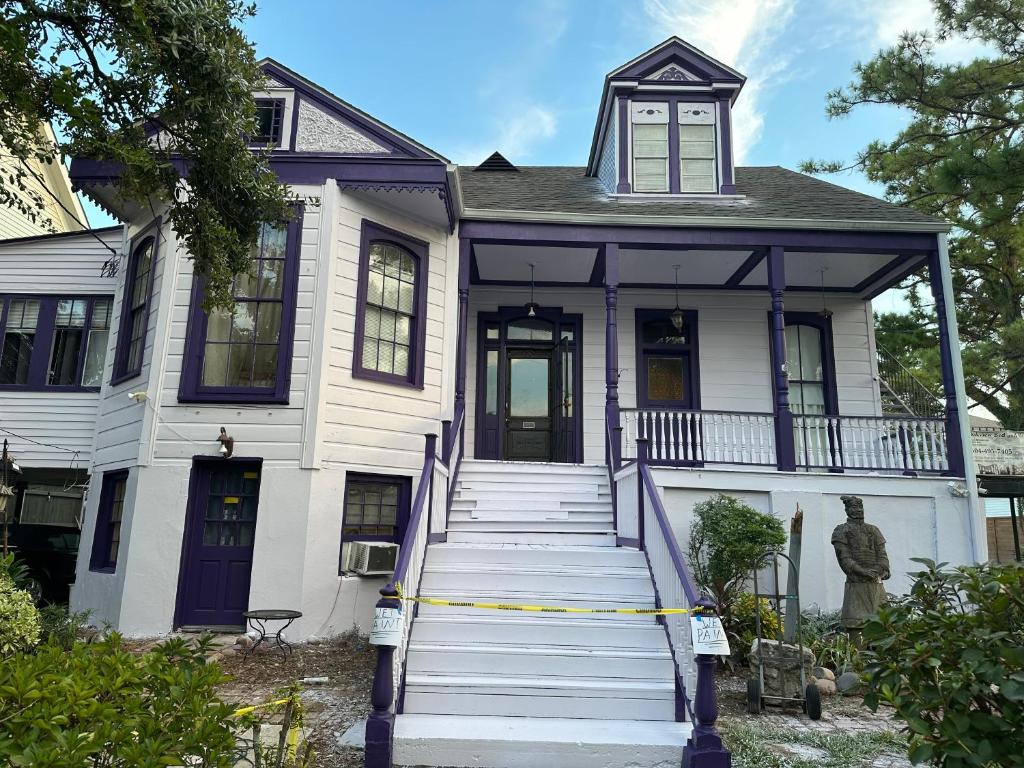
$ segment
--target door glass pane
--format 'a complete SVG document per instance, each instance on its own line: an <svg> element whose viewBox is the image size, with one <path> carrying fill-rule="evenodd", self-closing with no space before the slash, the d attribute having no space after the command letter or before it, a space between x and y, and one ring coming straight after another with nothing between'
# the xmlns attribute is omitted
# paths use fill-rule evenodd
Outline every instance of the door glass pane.
<svg viewBox="0 0 1024 768"><path fill-rule="evenodd" d="M571 350L565 348L562 352L562 379L561 383L562 389L561 415L565 418L572 418L574 405L574 396L573 385L574 381L573 366L573 356Z"/></svg>
<svg viewBox="0 0 1024 768"><path fill-rule="evenodd" d="M498 350L492 350L487 352L486 357L486 370L485 379L486 393L485 397L486 415L497 415L497 384L498 362Z"/></svg>
<svg viewBox="0 0 1024 768"><path fill-rule="evenodd" d="M507 339L521 341L553 341L554 335L554 327L552 323L538 318L527 318L509 323L507 329Z"/></svg>
<svg viewBox="0 0 1024 768"><path fill-rule="evenodd" d="M518 358L510 360L510 374L509 415L514 418L544 418L550 415L549 382L550 361L546 358Z"/></svg>
<svg viewBox="0 0 1024 768"><path fill-rule="evenodd" d="M684 357L655 357L651 356L646 359L647 371L647 396L649 401L669 401L680 402L685 399L684 362Z"/></svg>

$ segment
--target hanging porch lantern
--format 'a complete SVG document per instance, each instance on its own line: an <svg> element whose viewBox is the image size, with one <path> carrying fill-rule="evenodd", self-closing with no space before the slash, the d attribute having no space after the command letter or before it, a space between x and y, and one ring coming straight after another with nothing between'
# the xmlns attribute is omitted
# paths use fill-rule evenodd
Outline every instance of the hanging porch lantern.
<svg viewBox="0 0 1024 768"><path fill-rule="evenodd" d="M529 317L535 317L540 306L534 301L534 287L535 289L534 277L535 263L530 263L531 276L530 287L530 301L525 306L525 308Z"/></svg>
<svg viewBox="0 0 1024 768"><path fill-rule="evenodd" d="M676 264L674 267L675 276L674 280L675 290L675 307L670 316L671 323L678 333L682 333L685 321L685 316L679 305L678 294L678 289L679 285L678 276L680 265Z"/></svg>

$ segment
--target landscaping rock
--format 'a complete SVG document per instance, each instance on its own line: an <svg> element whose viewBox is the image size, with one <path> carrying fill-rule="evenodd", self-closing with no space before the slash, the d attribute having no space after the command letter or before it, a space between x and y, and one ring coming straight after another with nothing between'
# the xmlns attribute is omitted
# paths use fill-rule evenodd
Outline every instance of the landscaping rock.
<svg viewBox="0 0 1024 768"><path fill-rule="evenodd" d="M345 731L342 735L337 738L339 745L358 748L365 749L365 741L366 719L361 719L356 722Z"/></svg>
<svg viewBox="0 0 1024 768"><path fill-rule="evenodd" d="M821 666L817 666L812 669L812 674L816 679L821 680L836 681L835 673L829 669Z"/></svg>
<svg viewBox="0 0 1024 768"><path fill-rule="evenodd" d="M814 684L823 696L828 696L835 695L838 691L836 683L834 681L826 679L816 679Z"/></svg>
<svg viewBox="0 0 1024 768"><path fill-rule="evenodd" d="M236 637L235 645L244 650L251 648L254 642L248 635L243 634Z"/></svg>
<svg viewBox="0 0 1024 768"><path fill-rule="evenodd" d="M228 646L220 649L220 654L224 657L234 656L238 651L232 646Z"/></svg>
<svg viewBox="0 0 1024 768"><path fill-rule="evenodd" d="M860 686L861 680L860 675L854 672L845 672L837 678L836 683L838 690L844 694L855 693Z"/></svg>
<svg viewBox="0 0 1024 768"><path fill-rule="evenodd" d="M802 660L797 646L767 639L760 641L756 637L752 644L749 657L753 675L757 676L759 672L759 658L763 654L764 666L764 695L794 698L802 698L804 693L801 687L801 665L809 682L815 657L809 648L804 648ZM759 646L762 642L763 646L759 655Z"/></svg>

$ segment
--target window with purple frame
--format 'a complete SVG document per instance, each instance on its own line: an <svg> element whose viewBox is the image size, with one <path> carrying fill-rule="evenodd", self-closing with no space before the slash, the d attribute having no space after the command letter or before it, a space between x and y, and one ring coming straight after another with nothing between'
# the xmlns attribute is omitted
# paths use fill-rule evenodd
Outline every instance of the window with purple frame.
<svg viewBox="0 0 1024 768"><path fill-rule="evenodd" d="M281 143L285 104L285 99L262 98L256 100L256 130L249 140L250 145L280 147Z"/></svg>
<svg viewBox="0 0 1024 768"><path fill-rule="evenodd" d="M382 475L347 473L344 502L342 513L342 544L353 541L380 541L400 543L404 535L410 511L411 481L409 477Z"/></svg>
<svg viewBox="0 0 1024 768"><path fill-rule="evenodd" d="M103 474L89 570L108 572L113 572L116 567L121 537L121 531L128 476L128 470L111 471Z"/></svg>
<svg viewBox="0 0 1024 768"><path fill-rule="evenodd" d="M428 244L364 219L362 232L353 372L355 376L422 388L423 381Z"/></svg>
<svg viewBox="0 0 1024 768"><path fill-rule="evenodd" d="M277 225L264 224L254 247L252 265L248 271L235 277L233 285L234 309L205 311L202 307L204 296L201 280L194 284L185 363L178 400L200 402L287 402L294 327L301 215L297 214L291 221Z"/></svg>
<svg viewBox="0 0 1024 768"><path fill-rule="evenodd" d="M699 370L697 340L697 312L692 310L685 311L636 309L636 339L638 404L641 408L655 406L686 409L699 408Z"/></svg>
<svg viewBox="0 0 1024 768"><path fill-rule="evenodd" d="M157 241L155 236L149 235L134 247L128 265L122 301L122 311L114 362L113 383L117 383L141 374L147 334Z"/></svg>

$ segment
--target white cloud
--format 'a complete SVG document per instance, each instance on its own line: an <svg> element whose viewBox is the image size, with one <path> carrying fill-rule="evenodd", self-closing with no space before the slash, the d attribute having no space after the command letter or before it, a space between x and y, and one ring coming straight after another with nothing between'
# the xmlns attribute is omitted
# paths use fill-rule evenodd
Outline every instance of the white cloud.
<svg viewBox="0 0 1024 768"><path fill-rule="evenodd" d="M774 45L792 17L797 0L645 0L644 7L647 17L662 36L676 35L698 48L749 77L736 106L733 121L735 135L734 150L737 162L742 163L746 155L760 138L764 120L760 105L760 97L765 87L776 84L787 68L789 57Z"/></svg>
<svg viewBox="0 0 1024 768"><path fill-rule="evenodd" d="M853 29L862 29L868 34L870 44L880 48L895 44L903 32L928 32L934 35L936 28L936 19L931 0L867 0L854 6L843 2L838 7L854 10ZM983 42L958 37L954 37L937 43L936 56L941 63L954 63L993 53Z"/></svg>
<svg viewBox="0 0 1024 768"><path fill-rule="evenodd" d="M503 110L503 117L497 118L491 144L480 144L464 147L453 153L453 158L458 164L474 165L479 163L496 150L500 152L515 164L528 162L538 145L556 135L558 122L556 114L551 110L538 103L532 103Z"/></svg>

